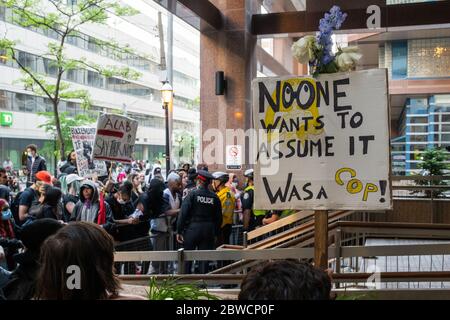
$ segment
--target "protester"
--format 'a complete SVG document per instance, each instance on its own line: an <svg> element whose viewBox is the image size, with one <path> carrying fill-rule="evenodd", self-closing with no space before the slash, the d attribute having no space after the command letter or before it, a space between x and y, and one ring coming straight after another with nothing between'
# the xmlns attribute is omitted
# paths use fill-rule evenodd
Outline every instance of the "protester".
<svg viewBox="0 0 450 320"><path fill-rule="evenodd" d="M79 173L77 171L76 154L75 150L72 150L68 155L65 163L60 169L61 173L70 174L75 174Z"/></svg>
<svg viewBox="0 0 450 320"><path fill-rule="evenodd" d="M114 243L112 237L102 228L94 224L83 222L78 222L68 225L59 230L56 234L48 238L43 245L40 259L41 265L37 282L36 299L47 300L146 300L141 297L124 295L120 293L121 289L120 281L114 273ZM66 271L72 266L77 266L80 273L79 283L77 287L69 288L67 284L71 274Z"/></svg>
<svg viewBox="0 0 450 320"><path fill-rule="evenodd" d="M40 203L38 202L40 195L40 189L43 185L47 184L51 184L52 178L50 174L46 171L41 171L35 174L37 181L26 189L19 195L15 196L19 198L18 211L18 216L19 220L23 223L27 220L30 208L34 205Z"/></svg>
<svg viewBox="0 0 450 320"><path fill-rule="evenodd" d="M10 159L11 158L6 158L6 159L3 163L3 168L8 172L13 172L14 168L13 163Z"/></svg>
<svg viewBox="0 0 450 320"><path fill-rule="evenodd" d="M44 158L37 154L37 146L33 144L31 144L26 147L27 153L27 168L28 174L27 187L30 187L35 181L36 183L36 173L47 170L46 164L46 160Z"/></svg>
<svg viewBox="0 0 450 320"><path fill-rule="evenodd" d="M167 180L168 182L168 187L164 190L163 195L166 206L161 215L156 218L151 220L151 231L153 250L160 251L165 251L173 249L171 245L173 239L171 238L173 227L173 223L180 210L181 203L181 199L179 195L179 192L181 188L181 179L179 175L175 173L170 173ZM152 265L154 272L158 274L163 274L168 272L167 263L159 262L153 262Z"/></svg>
<svg viewBox="0 0 450 320"><path fill-rule="evenodd" d="M63 209L63 218L62 216L64 222L70 222L70 217L76 204L79 200L79 196L82 178L75 174L71 174L69 175L64 175L60 178L61 184L61 189L63 193L62 201Z"/></svg>
<svg viewBox="0 0 450 320"><path fill-rule="evenodd" d="M62 209L60 205L62 194L60 189L47 184L43 186L44 191L40 193L39 205L31 208L28 214L35 219L39 219L48 218L56 220L63 220Z"/></svg>
<svg viewBox="0 0 450 320"><path fill-rule="evenodd" d="M115 227L110 206L108 204L103 198L94 182L86 179L81 185L80 190L79 199L74 208L71 216L70 221L85 221L98 224L104 228L107 232L114 233Z"/></svg>
<svg viewBox="0 0 450 320"><path fill-rule="evenodd" d="M132 191L133 187L131 183L126 180L119 188L117 192L109 195L106 199L106 201L111 208L113 216L114 221L118 226L117 230L113 236L117 241L128 241L136 238L136 234L134 226L140 222L138 217L133 217L132 214L134 213L135 209L131 199Z"/></svg>
<svg viewBox="0 0 450 320"><path fill-rule="evenodd" d="M3 199L9 202L11 201L10 197L10 193L11 191L8 185L8 179L7 172L4 168L0 168L0 199Z"/></svg>
<svg viewBox="0 0 450 320"><path fill-rule="evenodd" d="M20 241L16 237L16 233L12 215L8 202L3 199L0 199L0 246L4 248L5 257L8 269L11 270L16 266L13 260L13 254L22 246Z"/></svg>
<svg viewBox="0 0 450 320"><path fill-rule="evenodd" d="M14 258L19 265L10 276L10 280L3 290L5 295L8 300L29 300L34 296L35 292L39 262L38 262L42 244L48 237L54 234L60 229L62 228L62 224L53 219L44 219L38 220L24 227L23 228L21 236L25 251L14 256Z"/></svg>
<svg viewBox="0 0 450 320"><path fill-rule="evenodd" d="M130 173L132 174L128 175L127 181L129 181L132 185L133 189L132 190L131 201L134 203L136 203L139 197L143 192L141 187L141 183L139 174L135 173Z"/></svg>
<svg viewBox="0 0 450 320"><path fill-rule="evenodd" d="M310 263L286 260L280 260L266 263L251 270L244 279L241 285L241 290L239 294L239 300L330 300L331 280L326 272L314 267Z"/></svg>

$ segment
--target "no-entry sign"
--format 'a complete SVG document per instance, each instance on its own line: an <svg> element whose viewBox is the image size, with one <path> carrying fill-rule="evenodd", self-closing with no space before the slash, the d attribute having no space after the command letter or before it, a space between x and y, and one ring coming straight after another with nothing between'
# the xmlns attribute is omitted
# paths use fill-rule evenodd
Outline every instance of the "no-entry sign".
<svg viewBox="0 0 450 320"><path fill-rule="evenodd" d="M226 169L229 170L241 170L242 168L242 147L239 145L228 145L226 148Z"/></svg>

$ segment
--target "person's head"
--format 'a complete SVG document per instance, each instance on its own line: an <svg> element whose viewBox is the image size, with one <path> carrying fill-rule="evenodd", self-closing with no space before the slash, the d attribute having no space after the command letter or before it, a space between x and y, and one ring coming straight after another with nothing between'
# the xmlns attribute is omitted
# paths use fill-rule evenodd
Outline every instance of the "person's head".
<svg viewBox="0 0 450 320"><path fill-rule="evenodd" d="M34 221L33 223L24 226L21 232L21 239L28 253L32 253L35 258L37 259L39 255L41 247L44 241L50 236L54 234L64 226L61 223L53 219L48 218L45 218Z"/></svg>
<svg viewBox="0 0 450 320"><path fill-rule="evenodd" d="M72 164L76 164L76 154L75 150L73 150L68 154L67 158L67 162L71 162Z"/></svg>
<svg viewBox="0 0 450 320"><path fill-rule="evenodd" d="M46 184L52 185L53 178L51 174L47 171L40 171L35 174L37 182L38 181L40 181Z"/></svg>
<svg viewBox="0 0 450 320"><path fill-rule="evenodd" d="M253 185L254 174L254 170L253 169L249 169L245 171L244 176L246 179L247 186L248 185Z"/></svg>
<svg viewBox="0 0 450 320"><path fill-rule="evenodd" d="M127 180L132 184L134 189L137 189L141 184L140 178L138 173L133 173L129 175Z"/></svg>
<svg viewBox="0 0 450 320"><path fill-rule="evenodd" d="M0 185L7 185L8 181L8 178L6 170L4 168L0 168Z"/></svg>
<svg viewBox="0 0 450 320"><path fill-rule="evenodd" d="M9 204L5 199L1 199L0 197L0 221L6 221L11 220L12 214Z"/></svg>
<svg viewBox="0 0 450 320"><path fill-rule="evenodd" d="M42 247L40 261L41 265L38 275L36 299L59 300L90 300L107 299L112 296L118 296L120 288L120 283L114 272L114 243L112 237L102 228L94 224L85 222L76 222L65 226L45 241ZM79 271L79 287L69 288L67 284L74 271Z"/></svg>
<svg viewBox="0 0 450 320"><path fill-rule="evenodd" d="M189 163L185 163L184 165L183 163L182 169L186 172L188 172L190 168L190 164Z"/></svg>
<svg viewBox="0 0 450 320"><path fill-rule="evenodd" d="M217 192L223 189L226 185L229 179L229 174L228 174L224 172L216 172L211 175L215 178L212 181L212 186L214 191Z"/></svg>
<svg viewBox="0 0 450 320"><path fill-rule="evenodd" d="M31 144L27 146L26 149L28 156L30 156L34 157L37 153L37 146L35 144Z"/></svg>
<svg viewBox="0 0 450 320"><path fill-rule="evenodd" d="M196 178L197 183L197 187L198 186L208 187L212 180L213 180L213 176L207 171L202 170L198 170L197 175L197 180Z"/></svg>
<svg viewBox="0 0 450 320"><path fill-rule="evenodd" d="M181 191L182 185L182 181L180 175L179 175L176 173L173 172L169 174L167 180L167 185L169 189L172 193L175 193Z"/></svg>
<svg viewBox="0 0 450 320"><path fill-rule="evenodd" d="M70 174L65 177L65 181L67 186L67 193L69 193L73 195L79 195L81 184L82 178L75 174Z"/></svg>
<svg viewBox="0 0 450 320"><path fill-rule="evenodd" d="M188 175L186 171L182 170L179 173L181 180L182 185L180 186L183 188L185 188L188 182Z"/></svg>
<svg viewBox="0 0 450 320"><path fill-rule="evenodd" d="M133 186L130 181L124 181L122 185L118 188L118 192L115 194L117 199L120 204L124 204L130 201L131 201Z"/></svg>
<svg viewBox="0 0 450 320"><path fill-rule="evenodd" d="M263 264L252 269L244 279L241 285L241 291L239 295L239 300L330 300L331 280L326 272L314 267L308 263L289 260L280 260Z"/></svg>
<svg viewBox="0 0 450 320"><path fill-rule="evenodd" d="M98 201L99 195L97 189L97 187L93 181L89 180L84 180L81 185L80 188L80 199L82 202L89 201L93 203Z"/></svg>
<svg viewBox="0 0 450 320"><path fill-rule="evenodd" d="M43 204L47 204L52 207L57 207L59 202L60 202L62 195L62 193L60 189L55 187L49 186L46 190L45 192Z"/></svg>
<svg viewBox="0 0 450 320"><path fill-rule="evenodd" d="M44 184L40 184L38 189L39 197L39 201L42 205L45 201L46 196L47 192L53 187L51 185L43 183Z"/></svg>

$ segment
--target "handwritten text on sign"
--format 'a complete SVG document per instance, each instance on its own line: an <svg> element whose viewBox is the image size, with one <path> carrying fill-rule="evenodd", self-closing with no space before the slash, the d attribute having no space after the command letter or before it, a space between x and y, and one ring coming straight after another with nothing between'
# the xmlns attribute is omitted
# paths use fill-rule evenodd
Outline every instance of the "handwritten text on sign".
<svg viewBox="0 0 450 320"><path fill-rule="evenodd" d="M126 163L130 163L133 159L136 135L138 125L137 121L124 116L109 114L100 114L97 124L97 131L94 148L94 159L99 159Z"/></svg>
<svg viewBox="0 0 450 320"><path fill-rule="evenodd" d="M389 180L389 122L386 69L377 69L357 72L322 75L317 79L293 77L256 79L253 83L253 92L255 128L263 133L258 142L258 161L255 168L255 209L313 209L317 210L336 209L354 210L359 209L387 209L391 207L391 190Z"/></svg>
<svg viewBox="0 0 450 320"><path fill-rule="evenodd" d="M95 175L99 176L103 176L107 175L107 168L105 162L103 161L92 160L93 146L96 132L96 128L84 127L72 127L71 132L72 140L76 154L78 173L79 176L87 178Z"/></svg>

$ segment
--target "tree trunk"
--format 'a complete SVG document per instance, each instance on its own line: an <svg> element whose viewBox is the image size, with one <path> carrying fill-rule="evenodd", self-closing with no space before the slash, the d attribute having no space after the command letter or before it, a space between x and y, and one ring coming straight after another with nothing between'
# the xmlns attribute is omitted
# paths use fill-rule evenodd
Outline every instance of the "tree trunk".
<svg viewBox="0 0 450 320"><path fill-rule="evenodd" d="M55 120L55 124L57 133L57 138L59 142L60 146L60 159L64 159L65 151L65 143L63 135L62 136L61 126L58 109L58 102L54 100L53 104Z"/></svg>

